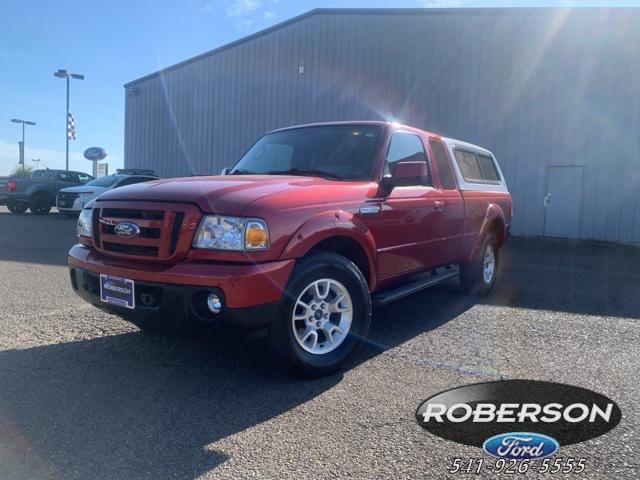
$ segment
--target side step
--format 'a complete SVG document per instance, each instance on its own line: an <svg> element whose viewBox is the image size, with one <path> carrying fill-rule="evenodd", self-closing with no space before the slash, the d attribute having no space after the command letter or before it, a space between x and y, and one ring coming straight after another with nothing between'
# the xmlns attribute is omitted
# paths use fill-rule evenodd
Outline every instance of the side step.
<svg viewBox="0 0 640 480"><path fill-rule="evenodd" d="M449 266L433 270L429 273L421 274L413 280L410 280L391 290L387 290L374 294L372 300L374 307L380 307L422 290L441 283L458 275L459 271L458 266Z"/></svg>

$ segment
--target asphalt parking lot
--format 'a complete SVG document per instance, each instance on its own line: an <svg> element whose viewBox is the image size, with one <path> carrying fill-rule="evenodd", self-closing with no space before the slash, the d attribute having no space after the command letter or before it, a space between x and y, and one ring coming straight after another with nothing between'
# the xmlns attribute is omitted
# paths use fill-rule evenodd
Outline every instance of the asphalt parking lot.
<svg viewBox="0 0 640 480"><path fill-rule="evenodd" d="M454 281L375 311L370 342L349 371L314 381L291 380L269 364L265 342L211 334L205 338L189 339L147 336L130 325L81 302L70 289L65 254L74 241L75 221L62 216L13 216L0 207L0 479L273 478L283 479L356 478L445 478L453 457L482 457L482 451L438 438L420 428L413 417L418 404L429 396L452 387L501 378L539 379L567 383L595 390L618 402L624 416L619 426L602 437L561 449L562 456L587 457L586 471L580 478L639 479L640 399L640 295L640 248L570 241L511 239L504 251L497 292L482 301L457 293Z"/></svg>

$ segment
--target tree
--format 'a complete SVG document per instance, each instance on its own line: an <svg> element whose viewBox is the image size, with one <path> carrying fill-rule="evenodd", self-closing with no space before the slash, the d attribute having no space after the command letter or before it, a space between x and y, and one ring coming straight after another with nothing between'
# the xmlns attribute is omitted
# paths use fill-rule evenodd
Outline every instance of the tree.
<svg viewBox="0 0 640 480"><path fill-rule="evenodd" d="M27 166L23 169L21 165L18 165L10 174L11 177L18 178L31 178L31 176L33 172L33 167L31 166Z"/></svg>

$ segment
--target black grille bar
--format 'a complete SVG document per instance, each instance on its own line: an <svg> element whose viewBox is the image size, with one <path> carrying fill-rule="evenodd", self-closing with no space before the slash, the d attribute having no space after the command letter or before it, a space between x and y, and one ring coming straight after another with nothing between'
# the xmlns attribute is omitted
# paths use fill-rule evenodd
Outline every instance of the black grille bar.
<svg viewBox="0 0 640 480"><path fill-rule="evenodd" d="M175 252L177 245L179 237L180 230L184 220L184 213L180 212L175 212L175 219L172 227L169 246L168 252L170 256Z"/></svg>
<svg viewBox="0 0 640 480"><path fill-rule="evenodd" d="M115 252L120 253L137 255L144 256L158 256L158 247L152 246L135 245L123 244L104 241L103 244L103 248L106 250Z"/></svg>
<svg viewBox="0 0 640 480"><path fill-rule="evenodd" d="M104 208L102 212L102 217L109 218L139 219L150 220L162 220L164 217L164 212L155 210L126 209L122 208Z"/></svg>
<svg viewBox="0 0 640 480"><path fill-rule="evenodd" d="M92 211L92 227L93 243L96 248L100 248L100 225L99 221L100 217L100 209L95 207Z"/></svg>

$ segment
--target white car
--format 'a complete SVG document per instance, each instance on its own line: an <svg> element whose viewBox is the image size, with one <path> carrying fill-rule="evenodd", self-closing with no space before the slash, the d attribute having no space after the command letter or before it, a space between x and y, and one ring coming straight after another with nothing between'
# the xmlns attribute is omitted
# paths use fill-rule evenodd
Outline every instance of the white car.
<svg viewBox="0 0 640 480"><path fill-rule="evenodd" d="M87 203L100 195L106 191L128 185L160 179L152 170L118 169L114 175L103 176L89 182L84 185L61 189L58 194L56 201L56 206L59 211L68 215L78 215Z"/></svg>

